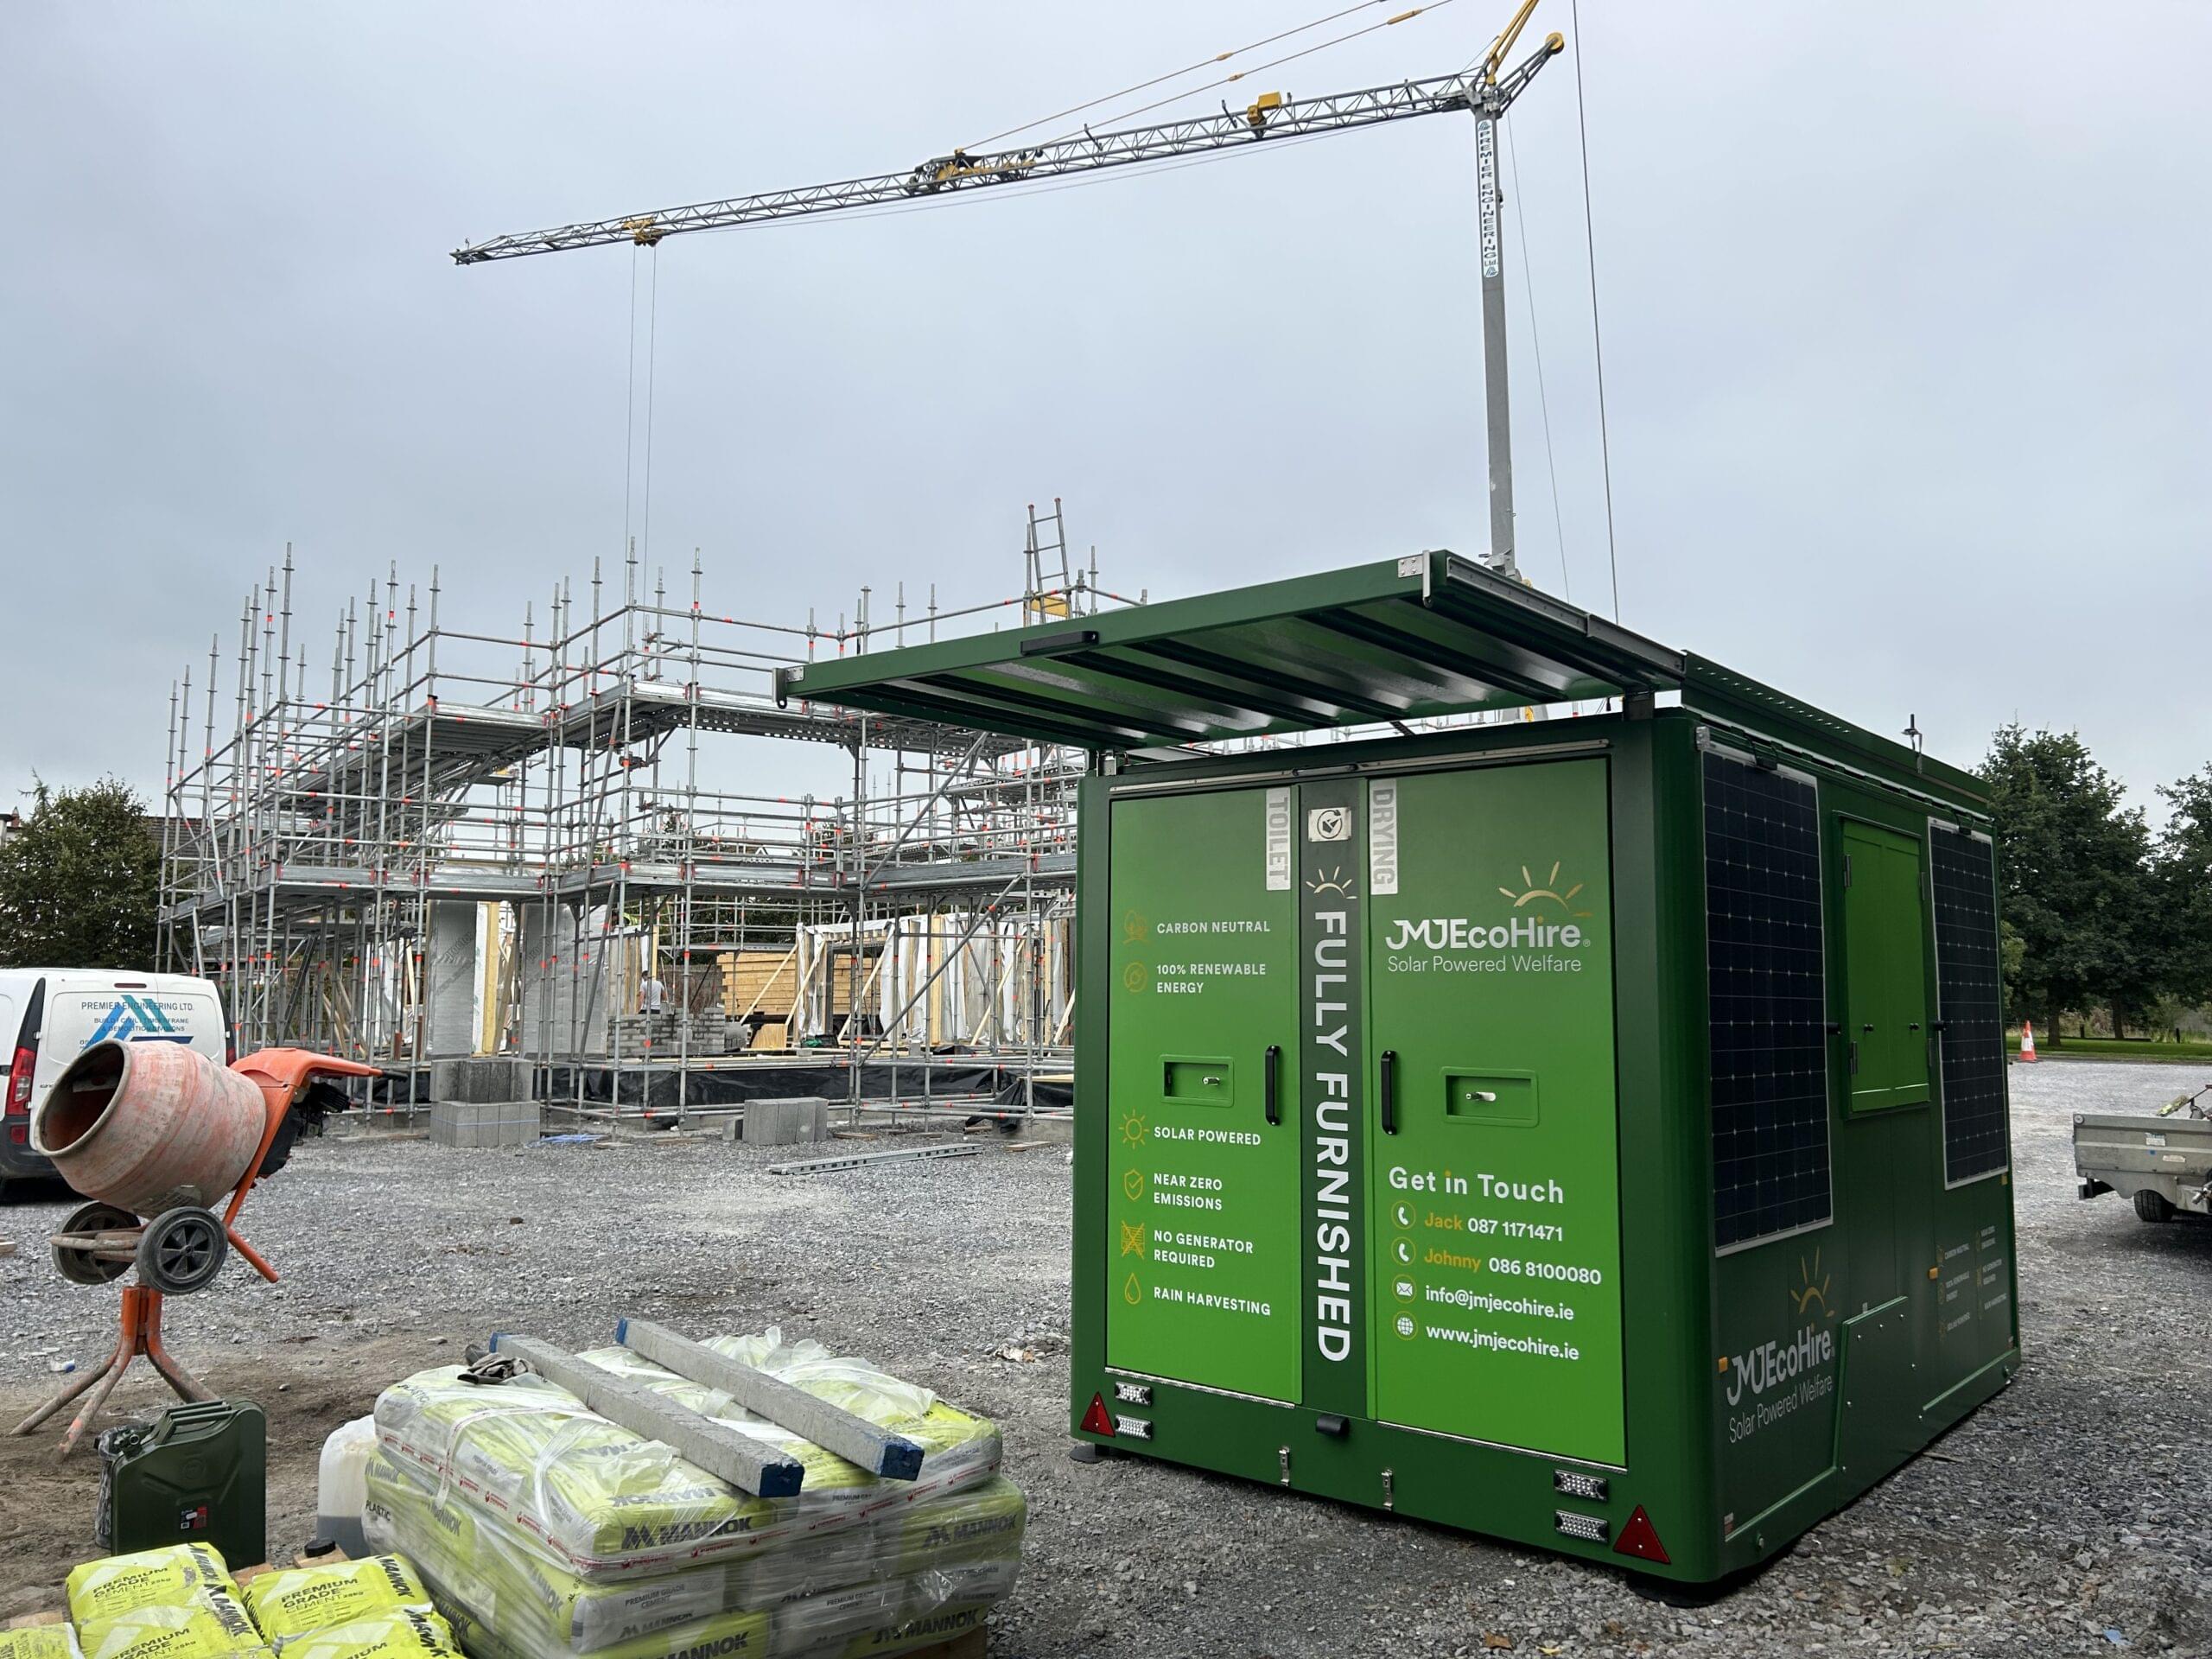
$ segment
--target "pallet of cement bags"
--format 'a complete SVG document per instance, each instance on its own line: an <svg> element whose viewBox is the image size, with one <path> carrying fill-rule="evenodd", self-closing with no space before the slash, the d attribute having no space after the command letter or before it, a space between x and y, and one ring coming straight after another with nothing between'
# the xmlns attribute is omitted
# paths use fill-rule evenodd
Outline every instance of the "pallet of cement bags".
<svg viewBox="0 0 2212 1659"><path fill-rule="evenodd" d="M623 1348L593 1351L578 1357L649 1388L804 1465L803 1488L791 1497L753 1497L585 1409L573 1395L527 1373L490 1386L467 1382L452 1368L423 1373L389 1388L376 1406L380 1451L370 1465L365 1529L378 1548L405 1551L474 1659L674 1659L685 1656L893 1654L918 1650L976 1629L1014 1584L1027 1511L1020 1492L997 1475L1001 1443L995 1427L873 1367L769 1333L714 1339L705 1345L917 1443L925 1452L916 1480L884 1480Z"/></svg>

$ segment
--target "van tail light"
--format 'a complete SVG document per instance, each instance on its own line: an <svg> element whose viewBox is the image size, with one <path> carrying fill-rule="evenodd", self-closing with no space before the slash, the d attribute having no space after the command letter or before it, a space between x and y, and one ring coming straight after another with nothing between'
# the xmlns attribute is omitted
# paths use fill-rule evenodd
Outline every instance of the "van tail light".
<svg viewBox="0 0 2212 1659"><path fill-rule="evenodd" d="M10 1117L27 1116L29 1112L37 1055L35 1047L26 1045L16 1047L9 1075L3 1115Z"/></svg>

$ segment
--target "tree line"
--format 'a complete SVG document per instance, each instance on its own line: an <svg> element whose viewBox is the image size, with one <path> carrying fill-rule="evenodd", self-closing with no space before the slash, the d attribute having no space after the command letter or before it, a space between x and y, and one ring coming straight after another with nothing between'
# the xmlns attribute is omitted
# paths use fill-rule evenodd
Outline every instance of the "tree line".
<svg viewBox="0 0 2212 1659"><path fill-rule="evenodd" d="M2126 805L2121 787L2075 733L2030 732L2014 723L1999 729L1978 774L1989 785L1999 856L2005 975L2009 1013L2056 1035L2059 1014L2107 1011L2116 1036L2167 1022L2176 1009L2212 1003L2212 763L2158 791L2167 809L2167 823L2154 833L2142 808Z"/></svg>

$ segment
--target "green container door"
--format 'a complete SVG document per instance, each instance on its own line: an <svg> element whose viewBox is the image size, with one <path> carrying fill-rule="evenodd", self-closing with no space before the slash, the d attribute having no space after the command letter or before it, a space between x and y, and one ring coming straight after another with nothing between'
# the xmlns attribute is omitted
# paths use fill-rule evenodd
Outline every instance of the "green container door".
<svg viewBox="0 0 2212 1659"><path fill-rule="evenodd" d="M1624 1463L1610 847L1605 763L1594 758L1411 776L1370 784L1369 1107L1368 1171L1374 1317L1370 1344L1373 1414L1386 1422L1611 1466Z"/></svg>
<svg viewBox="0 0 2212 1659"><path fill-rule="evenodd" d="M1916 1104L1929 1101L1928 1001L1924 958L1928 933L1923 906L1921 847L1911 836L1847 819L1842 824L1847 1012L1845 1033L1852 1110L1858 1112Z"/></svg>
<svg viewBox="0 0 2212 1659"><path fill-rule="evenodd" d="M1300 1395L1300 1173L1296 1074L1296 901L1293 834L1295 790L1255 787L1116 801L1109 830L1113 994L1108 1017L1111 1166L1108 1231L1107 1362L1114 1369L1289 1402Z"/></svg>

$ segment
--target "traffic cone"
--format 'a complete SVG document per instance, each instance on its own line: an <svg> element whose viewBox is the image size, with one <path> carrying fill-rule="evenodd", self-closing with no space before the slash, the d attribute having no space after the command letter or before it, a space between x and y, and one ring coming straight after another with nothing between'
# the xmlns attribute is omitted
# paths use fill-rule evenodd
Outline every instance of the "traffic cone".
<svg viewBox="0 0 2212 1659"><path fill-rule="evenodd" d="M2037 1061L2031 1021L2024 1020L2018 1058L2024 1063L2034 1063Z"/></svg>

